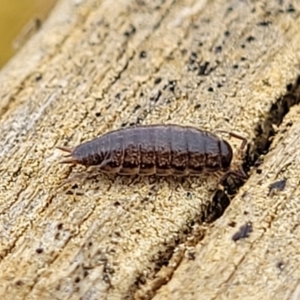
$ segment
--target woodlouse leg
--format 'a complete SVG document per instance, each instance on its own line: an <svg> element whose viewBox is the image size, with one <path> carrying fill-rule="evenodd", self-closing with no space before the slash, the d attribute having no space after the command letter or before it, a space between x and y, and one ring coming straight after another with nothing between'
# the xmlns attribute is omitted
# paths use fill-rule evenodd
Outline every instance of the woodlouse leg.
<svg viewBox="0 0 300 300"><path fill-rule="evenodd" d="M95 172L95 168L89 167L92 169L87 170L83 173L78 173L69 178L65 180L64 181L59 187L64 186L66 184L71 183L75 181L79 180L83 183L88 179L92 178L100 174Z"/></svg>
<svg viewBox="0 0 300 300"><path fill-rule="evenodd" d="M88 177L88 175L83 173L79 174L77 174L72 176L72 177L65 180L57 187L60 188L65 185L69 183L71 183L77 180L83 179L84 182Z"/></svg>
<svg viewBox="0 0 300 300"><path fill-rule="evenodd" d="M238 171L232 170L227 171L221 178L219 182L223 187L224 185L224 183L227 178L232 175L241 179L244 180L248 179L248 176L240 165Z"/></svg>

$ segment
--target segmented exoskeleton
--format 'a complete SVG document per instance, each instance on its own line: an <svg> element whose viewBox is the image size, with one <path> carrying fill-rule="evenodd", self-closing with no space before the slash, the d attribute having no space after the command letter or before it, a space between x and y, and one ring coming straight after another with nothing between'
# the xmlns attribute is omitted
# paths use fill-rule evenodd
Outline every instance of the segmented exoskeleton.
<svg viewBox="0 0 300 300"><path fill-rule="evenodd" d="M216 172L220 171L225 173L224 177L233 174L242 178L248 178L242 169L235 171L230 169L233 156L233 152L229 143L210 132L202 130L189 126L183 126L171 124L166 125L158 124L124 128L109 132L97 138L79 145L73 148L63 147L57 148L70 153L68 158L60 162L67 163L80 164L86 166L98 166L101 172L118 174L123 175L153 175L166 176L170 175L177 176L199 175L205 173ZM241 150L246 146L246 139L233 133L228 134L242 140Z"/></svg>

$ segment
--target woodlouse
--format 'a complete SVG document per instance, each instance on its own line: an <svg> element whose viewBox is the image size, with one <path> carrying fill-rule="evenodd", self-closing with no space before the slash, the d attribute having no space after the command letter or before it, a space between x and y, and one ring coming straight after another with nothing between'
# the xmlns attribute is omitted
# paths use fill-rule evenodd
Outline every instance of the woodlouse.
<svg viewBox="0 0 300 300"><path fill-rule="evenodd" d="M231 174L245 179L247 176L241 168L235 171L230 169L233 156L233 152L230 144L213 133L189 126L183 126L171 124L166 125L160 124L123 128L109 132L97 138L84 143L72 148L62 146L58 148L69 153L68 158L59 163L67 163L80 164L87 167L92 166L97 166L101 172L110 173L114 173L122 175L155 175L166 176L171 175L176 176L199 175L205 173L218 172L220 171L224 173L223 179ZM242 140L241 150L246 146L246 139L233 133L228 133L232 136Z"/></svg>

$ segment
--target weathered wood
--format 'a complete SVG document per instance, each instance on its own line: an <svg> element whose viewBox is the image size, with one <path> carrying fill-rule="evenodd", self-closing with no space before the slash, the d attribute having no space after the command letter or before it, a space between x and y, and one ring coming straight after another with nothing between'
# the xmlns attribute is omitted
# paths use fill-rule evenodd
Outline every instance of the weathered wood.
<svg viewBox="0 0 300 300"><path fill-rule="evenodd" d="M184 294L184 299L220 299L299 299L299 271L300 261L298 253L298 246L300 235L298 228L299 224L299 171L300 159L298 147L300 136L299 107L293 107L281 127L273 143L275 147L265 157L265 162L261 167L262 173L254 173L222 217L215 222L214 226L206 237L193 250L195 259L189 261L188 257L182 260L173 277L166 286L162 287L154 299L180 299ZM235 242L232 239L235 233L246 223L252 223L252 231L247 239L241 239ZM287 179L285 189L274 194L269 194L271 184Z"/></svg>
<svg viewBox="0 0 300 300"><path fill-rule="evenodd" d="M202 226L200 219L213 217L207 213L217 181L214 177L188 178L184 181L160 178L129 178L100 175L81 184L58 187L66 178L85 169L58 165L63 154L54 147L61 145L72 146L110 130L131 124L174 123L193 125L212 130L221 129L239 132L253 140L257 126L269 118L271 105L288 91L298 76L300 58L299 3L271 1L170 1L95 1L72 1L62 0L38 33L0 74L1 147L0 188L0 299L131 299L135 298L178 299L224 298L229 299L286 299L297 293L299 261L297 256L298 186L300 174L298 166L299 112L296 107L286 117L281 135L276 136L272 149L261 166L262 174L253 173L221 218L211 226ZM253 230L248 238L234 242L231 237L245 222L252 222ZM288 178L285 190L269 198L268 185L284 177ZM236 151L238 144L231 138ZM192 225L200 222L192 232Z"/></svg>

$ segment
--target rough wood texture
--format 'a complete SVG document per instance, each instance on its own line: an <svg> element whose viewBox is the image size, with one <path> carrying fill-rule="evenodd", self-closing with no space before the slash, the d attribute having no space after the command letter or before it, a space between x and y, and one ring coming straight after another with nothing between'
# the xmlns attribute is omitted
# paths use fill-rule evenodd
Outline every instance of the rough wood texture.
<svg viewBox="0 0 300 300"><path fill-rule="evenodd" d="M299 138L299 108L295 106L288 114L260 168L261 174L254 172L222 217L211 226L201 225L199 219L209 220L211 216L207 213L217 181L214 177L191 178L181 181L159 178L129 178L100 175L81 184L59 188L64 179L84 169L58 165L63 154L54 147L60 145L72 146L112 129L132 124L173 123L193 125L212 130L219 129L240 132L252 140L257 133L256 128L270 118L271 105L288 92L299 74L300 56L300 2L218 0L152 1L91 0L81 1L62 0L39 32L0 74L0 109L1 115L0 162L0 295L1 299L147 299L216 299L298 299L300 262L297 253L299 246ZM234 242L231 237L247 222L251 222L253 229L248 238ZM284 191L268 196L270 184L284 177L288 179ZM261 136L268 133L266 122ZM272 106L275 113L283 108Z"/></svg>

